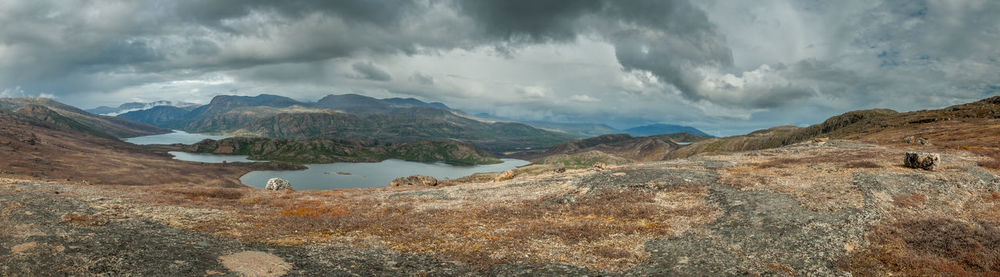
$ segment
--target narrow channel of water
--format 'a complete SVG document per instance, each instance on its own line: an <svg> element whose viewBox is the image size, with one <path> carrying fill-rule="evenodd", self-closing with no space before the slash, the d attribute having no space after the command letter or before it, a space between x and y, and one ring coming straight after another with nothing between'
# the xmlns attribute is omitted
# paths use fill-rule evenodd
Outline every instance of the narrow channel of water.
<svg viewBox="0 0 1000 277"><path fill-rule="evenodd" d="M504 171L529 164L528 161L513 159L502 159L503 163L487 165L467 166L457 166L440 163L422 163L390 159L385 161L373 163L349 163L309 164L307 170L289 171L253 171L240 178L241 182L248 186L263 188L269 178L283 178L289 180L294 188L300 190L319 190L386 186L396 178L414 175L423 175L438 178L457 178L479 173ZM192 144L205 139L222 139L227 137L187 133L182 131L174 131L173 133L125 139L130 143L146 145L151 144ZM225 155L171 151L174 159L187 161L211 163L234 162L255 162L244 155Z"/></svg>

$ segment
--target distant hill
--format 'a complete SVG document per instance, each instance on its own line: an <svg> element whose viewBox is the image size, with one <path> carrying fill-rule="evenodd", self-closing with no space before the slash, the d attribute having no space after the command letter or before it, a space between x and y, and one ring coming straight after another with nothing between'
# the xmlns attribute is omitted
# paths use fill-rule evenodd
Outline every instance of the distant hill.
<svg viewBox="0 0 1000 277"><path fill-rule="evenodd" d="M287 97L275 95L262 94L257 96L242 96L222 95L214 97L209 104L198 107L191 111L187 118L192 119L197 119L220 114L226 113L237 108L246 107L288 107L302 103Z"/></svg>
<svg viewBox="0 0 1000 277"><path fill-rule="evenodd" d="M611 134L591 138L569 141L550 148L536 157L531 157L531 160L537 160L541 158L559 155L570 155L595 151L626 159L637 161L651 161L664 159L668 154L681 147L670 138L669 135L659 136L633 137L627 134Z"/></svg>
<svg viewBox="0 0 1000 277"><path fill-rule="evenodd" d="M146 123L169 128L178 126L184 124L188 116L191 111L189 110L172 106L158 106L148 109L128 112L118 115L118 117L132 121Z"/></svg>
<svg viewBox="0 0 1000 277"><path fill-rule="evenodd" d="M13 111L31 105L43 106L52 111L62 116L84 125L88 128L120 138L124 138L149 135L168 133L169 130L147 124L130 121L122 118L92 114L72 106L57 102L47 98L0 98L0 110Z"/></svg>
<svg viewBox="0 0 1000 277"><path fill-rule="evenodd" d="M580 138L584 138L610 134L622 133L621 131L609 126L603 124L587 123L563 123L540 121L525 121L526 124L539 128L563 132L576 136Z"/></svg>
<svg viewBox="0 0 1000 277"><path fill-rule="evenodd" d="M648 136L679 133L686 133L708 137L712 137L712 136L704 132L693 127L667 124L651 124L627 129L623 131L633 136Z"/></svg>
<svg viewBox="0 0 1000 277"><path fill-rule="evenodd" d="M428 103L412 98L394 98L380 99L354 94L345 94L341 95L329 95L308 106L318 108L337 110L353 114L364 115L378 113L384 113L399 109L412 108L416 107L423 108L432 108L444 110L450 110L450 108L443 104L438 102Z"/></svg>

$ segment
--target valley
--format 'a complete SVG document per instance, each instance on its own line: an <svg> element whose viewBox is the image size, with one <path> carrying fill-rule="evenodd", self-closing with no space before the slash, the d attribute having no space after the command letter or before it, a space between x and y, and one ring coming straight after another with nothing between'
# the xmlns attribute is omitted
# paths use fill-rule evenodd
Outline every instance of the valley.
<svg viewBox="0 0 1000 277"><path fill-rule="evenodd" d="M566 1L457 0L121 1L4 0L0 2L0 277L77 276L1000 276L1000 46L1000 1L602 0Z"/></svg>
<svg viewBox="0 0 1000 277"><path fill-rule="evenodd" d="M543 151L517 152L535 162L504 173L466 173L441 186L379 186L357 189L267 191L241 185L240 176L255 170L254 185L302 162L367 161L406 157L422 161L495 162L490 154L460 141L387 143L350 140L231 137L188 144L136 146L105 135L111 127L88 127L43 106L31 105L0 113L4 162L0 176L4 234L0 244L14 252L0 252L5 271L39 274L114 272L114 268L136 270L127 264L142 263L152 270L199 272L239 270L219 263L189 260L181 253L198 253L210 261L240 251L270 253L292 273L310 275L328 271L358 274L392 274L404 269L384 264L409 264L405 272L441 272L479 274L574 274L600 275L697 274L784 274L790 272L841 274L985 273L998 269L991 251L1000 240L996 232L999 183L995 138L1000 102L992 98L942 109L902 113L884 110L850 112L809 127L778 127L741 136L713 138L685 134L638 137L623 134L568 141ZM165 254L143 251L124 259L103 260L96 256L115 247L137 247L127 242L117 246L86 246L102 242L55 235L94 232L127 241L154 235L157 239L140 242L166 250ZM198 153L237 154L284 162L208 164L172 160L165 152L171 149ZM942 167L931 172L902 166L903 153L910 151L941 153ZM958 255L946 255L927 247L958 241L973 242ZM360 169L318 168L325 175L360 178L370 173ZM37 268L23 261L39 255L53 256ZM355 265L351 268L330 267L329 261ZM85 245L89 251L58 251ZM174 244L169 241L200 241L196 244ZM689 146L676 142L696 138ZM159 255L175 257L169 260L156 260Z"/></svg>

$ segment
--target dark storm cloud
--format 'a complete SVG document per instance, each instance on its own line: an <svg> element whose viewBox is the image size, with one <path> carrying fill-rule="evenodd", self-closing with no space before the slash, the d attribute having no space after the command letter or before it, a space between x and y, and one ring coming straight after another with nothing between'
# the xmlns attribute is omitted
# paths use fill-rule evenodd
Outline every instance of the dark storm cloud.
<svg viewBox="0 0 1000 277"><path fill-rule="evenodd" d="M848 1L602 0L416 0L268 1L262 0L160 1L0 0L0 94L50 94L86 104L103 95L165 95L156 88L166 88L187 98L239 89L253 94L253 87L291 94L363 89L376 93L412 92L422 97L487 109L482 103L505 103L504 114L532 113L536 117L572 118L623 113L649 121L706 116L710 117L750 119L760 111L770 112L768 120L782 117L773 110L783 109L799 114L795 107L822 106L831 111L863 107L924 108L971 100L996 92L1000 59L1000 1ZM619 110L603 103L621 99L626 94L632 102L615 104L642 108ZM486 56L503 57L515 65L502 65ZM658 109L668 101L671 109ZM473 78L449 78L456 74ZM487 95L492 102L478 101Z"/></svg>
<svg viewBox="0 0 1000 277"><path fill-rule="evenodd" d="M361 62L357 63L353 63L352 68L358 73L359 73L361 78L370 80L381 81L388 81L392 80L392 76L387 72L386 72L370 62Z"/></svg>

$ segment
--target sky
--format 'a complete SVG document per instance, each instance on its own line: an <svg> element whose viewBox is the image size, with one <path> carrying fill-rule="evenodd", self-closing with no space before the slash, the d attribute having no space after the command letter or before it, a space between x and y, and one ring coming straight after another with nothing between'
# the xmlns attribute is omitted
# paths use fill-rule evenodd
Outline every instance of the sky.
<svg viewBox="0 0 1000 277"><path fill-rule="evenodd" d="M0 0L0 97L41 96L84 108L138 101L165 100L206 103L215 95L277 94L311 102L329 94L357 93L374 97L412 97L427 101L439 101L469 113L520 120L608 124L619 129L653 123L690 125L714 135L734 135L778 125L809 125L851 110L885 108L903 111L940 108L1000 94L1000 0L848 0L834 1L812 0L633 0L392 0L290 1L244 0L193 1L137 0Z"/></svg>

